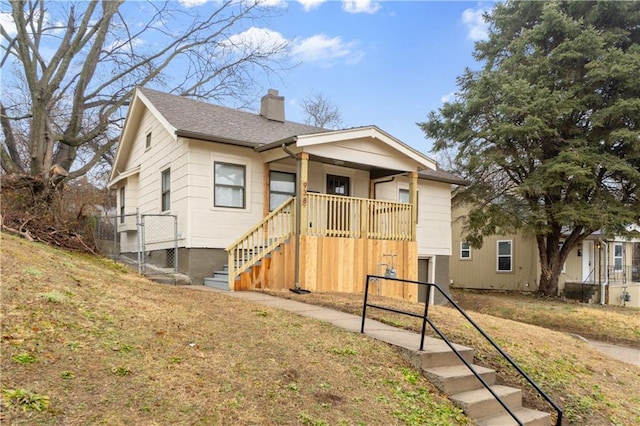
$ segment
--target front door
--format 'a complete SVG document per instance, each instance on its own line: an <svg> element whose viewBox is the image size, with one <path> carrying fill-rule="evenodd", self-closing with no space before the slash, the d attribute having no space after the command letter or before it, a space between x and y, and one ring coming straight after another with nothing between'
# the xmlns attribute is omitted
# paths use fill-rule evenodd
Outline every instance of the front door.
<svg viewBox="0 0 640 426"><path fill-rule="evenodd" d="M328 201L327 210L327 215L328 235L340 237L348 237L350 228L350 200L346 199L333 199ZM327 175L326 192L329 195L335 195L347 197L350 195L350 177L334 175Z"/></svg>

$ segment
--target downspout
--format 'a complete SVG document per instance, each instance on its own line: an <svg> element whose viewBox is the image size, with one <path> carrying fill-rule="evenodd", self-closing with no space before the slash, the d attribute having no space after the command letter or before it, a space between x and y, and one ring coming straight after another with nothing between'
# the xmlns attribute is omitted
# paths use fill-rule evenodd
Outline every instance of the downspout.
<svg viewBox="0 0 640 426"><path fill-rule="evenodd" d="M601 299L600 304L603 305L605 304L605 289L608 284L608 260L609 256L608 249L608 244L604 241L603 240L601 244L604 246L605 258L604 266L605 272L605 279L603 283L602 281L601 288Z"/></svg>
<svg viewBox="0 0 640 426"><path fill-rule="evenodd" d="M396 176L392 176L390 179L381 181L377 181L373 183L373 191L372 198L375 199L376 199L376 186L379 184L392 182L395 180Z"/></svg>
<svg viewBox="0 0 640 426"><path fill-rule="evenodd" d="M295 232L295 239L296 243L295 247L294 276L295 290L300 290L300 239L301 225L300 221L301 209L301 185L297 182L296 189L296 201ZM282 143L281 147L283 151L296 161L297 167L296 180L300 180L300 160L292 151L288 149L285 143Z"/></svg>

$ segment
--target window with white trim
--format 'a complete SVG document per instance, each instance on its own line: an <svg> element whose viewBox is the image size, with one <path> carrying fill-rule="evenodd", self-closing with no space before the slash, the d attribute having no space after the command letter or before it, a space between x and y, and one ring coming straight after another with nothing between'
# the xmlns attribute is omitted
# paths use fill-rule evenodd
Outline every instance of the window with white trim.
<svg viewBox="0 0 640 426"><path fill-rule="evenodd" d="M150 131L146 136L145 148L147 149L151 147L151 142L152 134Z"/></svg>
<svg viewBox="0 0 640 426"><path fill-rule="evenodd" d="M246 202L246 166L237 164L218 162L214 162L214 207L240 208L244 210Z"/></svg>
<svg viewBox="0 0 640 426"><path fill-rule="evenodd" d="M466 260L470 260L471 259L472 249L469 243L464 241L460 243L460 259Z"/></svg>
<svg viewBox="0 0 640 426"><path fill-rule="evenodd" d="M398 202L405 203L409 203L410 201L410 190L408 189L404 189L400 188L399 191L398 198ZM419 191L416 191L416 223L418 222L419 208Z"/></svg>
<svg viewBox="0 0 640 426"><path fill-rule="evenodd" d="M125 219L125 188L124 186L119 189L120 213L120 223L124 223Z"/></svg>
<svg viewBox="0 0 640 426"><path fill-rule="evenodd" d="M296 193L296 177L295 173L282 172L276 171L271 171L269 185L270 189L269 198L269 209L271 212L291 197L294 197Z"/></svg>
<svg viewBox="0 0 640 426"><path fill-rule="evenodd" d="M623 247L622 243L614 243L613 248L613 266L614 271L622 271L623 267Z"/></svg>
<svg viewBox="0 0 640 426"><path fill-rule="evenodd" d="M162 172L161 179L161 211L166 211L170 210L170 194L171 190L170 185L170 169L166 169L166 170Z"/></svg>
<svg viewBox="0 0 640 426"><path fill-rule="evenodd" d="M498 240L497 243L497 272L512 272L513 268L512 260L513 254L512 240Z"/></svg>

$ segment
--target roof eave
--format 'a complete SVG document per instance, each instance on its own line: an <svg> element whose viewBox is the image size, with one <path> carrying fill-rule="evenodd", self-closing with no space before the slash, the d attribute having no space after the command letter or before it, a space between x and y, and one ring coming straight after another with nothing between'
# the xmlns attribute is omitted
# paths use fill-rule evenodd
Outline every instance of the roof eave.
<svg viewBox="0 0 640 426"><path fill-rule="evenodd" d="M212 135L196 132L184 130L176 130L176 136L181 137L219 143L237 146L252 148L256 148L256 143L239 140L228 138Z"/></svg>
<svg viewBox="0 0 640 426"><path fill-rule="evenodd" d="M420 179L428 180L433 181L452 184L463 186L467 186L471 183L470 182L463 179L449 178L438 177L424 176L420 176Z"/></svg>

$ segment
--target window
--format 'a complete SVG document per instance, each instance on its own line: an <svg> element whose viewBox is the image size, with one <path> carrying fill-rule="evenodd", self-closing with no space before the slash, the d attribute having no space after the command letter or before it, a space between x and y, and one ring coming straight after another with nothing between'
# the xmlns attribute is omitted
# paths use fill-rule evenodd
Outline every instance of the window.
<svg viewBox="0 0 640 426"><path fill-rule="evenodd" d="M170 210L170 169L166 169L168 170L163 171L161 177L161 211L166 211Z"/></svg>
<svg viewBox="0 0 640 426"><path fill-rule="evenodd" d="M615 243L613 247L613 263L614 271L622 271L623 267L623 245L620 243Z"/></svg>
<svg viewBox="0 0 640 426"><path fill-rule="evenodd" d="M497 271L503 271L508 272L512 271L512 240L503 240L497 242Z"/></svg>
<svg viewBox="0 0 640 426"><path fill-rule="evenodd" d="M460 245L460 259L464 259L467 260L471 259L471 254L472 250L470 244L467 242L461 242Z"/></svg>
<svg viewBox="0 0 640 426"><path fill-rule="evenodd" d="M121 187L119 190L120 208L120 223L124 223L125 219L125 187Z"/></svg>
<svg viewBox="0 0 640 426"><path fill-rule="evenodd" d="M327 188L326 193L331 195L350 196L350 178L343 176L331 175L327 174Z"/></svg>
<svg viewBox="0 0 640 426"><path fill-rule="evenodd" d="M151 138L152 134L150 131L146 136L146 144L145 146L147 149L151 147Z"/></svg>
<svg viewBox="0 0 640 426"><path fill-rule="evenodd" d="M214 206L218 207L245 208L245 197L246 167L243 165L215 162L214 165Z"/></svg>
<svg viewBox="0 0 640 426"><path fill-rule="evenodd" d="M295 196L296 190L296 175L293 173L280 172L276 171L270 171L270 185L269 208L271 212L292 196Z"/></svg>
<svg viewBox="0 0 640 426"><path fill-rule="evenodd" d="M410 201L410 193L409 189L399 189L398 201L402 203L409 203ZM416 223L418 223L419 209L419 191L417 191L416 194Z"/></svg>

